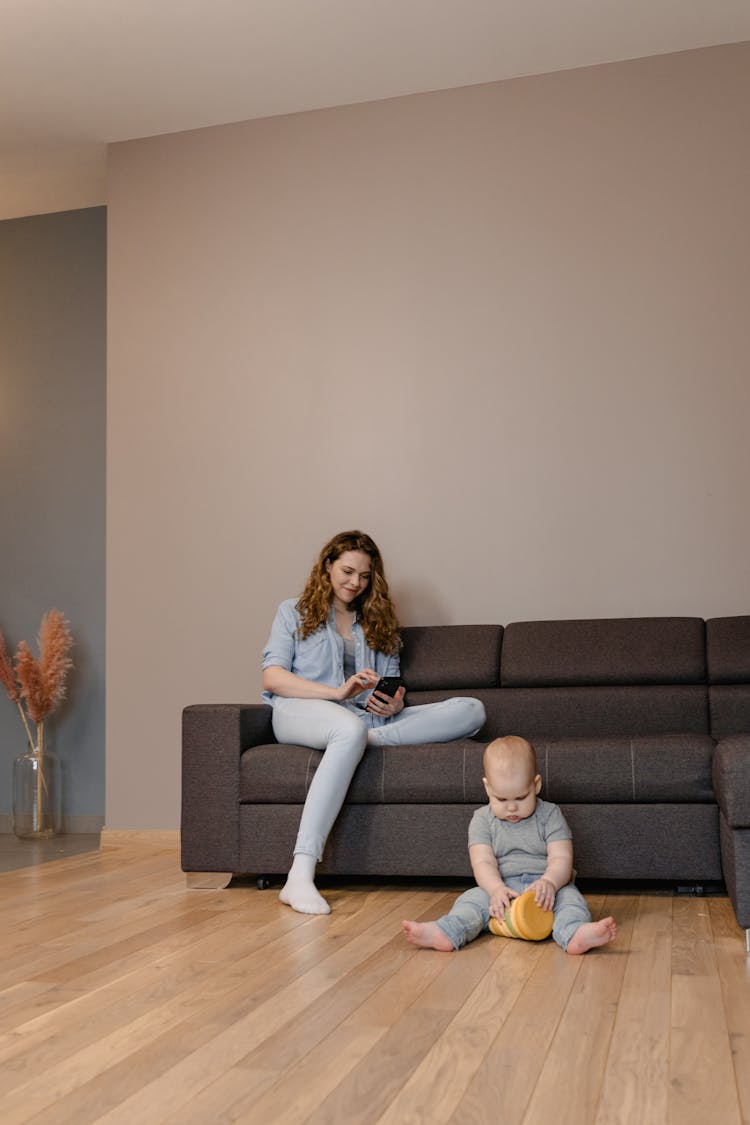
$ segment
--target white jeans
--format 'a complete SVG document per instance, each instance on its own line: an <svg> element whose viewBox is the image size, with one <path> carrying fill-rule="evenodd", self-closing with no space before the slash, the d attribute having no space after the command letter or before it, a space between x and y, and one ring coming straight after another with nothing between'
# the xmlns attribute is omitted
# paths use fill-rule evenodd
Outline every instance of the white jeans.
<svg viewBox="0 0 750 1125"><path fill-rule="evenodd" d="M444 742L476 734L485 721L484 705L479 700L469 697L456 697L437 703L408 707L382 725L370 728L365 720L349 709L333 701L286 698L276 696L273 707L273 730L278 742L307 746L325 751L309 788L302 815L294 852L312 855L320 862L328 834L344 802L352 777L368 745L392 746Z"/></svg>

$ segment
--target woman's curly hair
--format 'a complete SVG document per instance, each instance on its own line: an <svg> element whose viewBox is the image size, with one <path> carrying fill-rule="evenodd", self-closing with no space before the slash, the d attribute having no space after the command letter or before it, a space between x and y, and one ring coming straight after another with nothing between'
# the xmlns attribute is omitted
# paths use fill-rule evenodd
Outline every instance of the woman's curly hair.
<svg viewBox="0 0 750 1125"><path fill-rule="evenodd" d="M371 574L369 584L363 593L352 603L368 644L373 650L389 654L401 648L400 627L390 595L380 551L369 535L357 530L338 533L322 549L296 606L301 618L301 636L304 640L322 626L328 620L333 594L327 567L347 551L362 551L371 559Z"/></svg>

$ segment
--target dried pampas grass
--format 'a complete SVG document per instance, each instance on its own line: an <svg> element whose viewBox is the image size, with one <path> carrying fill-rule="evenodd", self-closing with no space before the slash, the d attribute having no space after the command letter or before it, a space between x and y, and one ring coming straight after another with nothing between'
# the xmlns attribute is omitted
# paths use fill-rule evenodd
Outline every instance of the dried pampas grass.
<svg viewBox="0 0 750 1125"><path fill-rule="evenodd" d="M49 713L56 709L65 698L66 678L73 666L70 654L73 643L69 625L62 612L53 609L42 618L39 637L41 674L45 692L45 700Z"/></svg>
<svg viewBox="0 0 750 1125"><path fill-rule="evenodd" d="M7 651L5 638L0 630L0 679L11 701L18 704L20 697L20 689L16 681L14 672Z"/></svg>
<svg viewBox="0 0 750 1125"><path fill-rule="evenodd" d="M42 722L48 713L44 701L45 694L42 680L40 664L36 661L25 641L20 641L15 658L15 667L17 679L21 689L21 696L25 702L28 713L33 722L38 723Z"/></svg>
<svg viewBox="0 0 750 1125"><path fill-rule="evenodd" d="M53 609L42 618L38 639L39 659L35 660L24 641L19 644L16 660L16 677L21 686L21 693L27 704L29 713L34 723L42 722L65 698L65 682L67 674L71 667L70 652L72 641L68 623L60 611Z"/></svg>
<svg viewBox="0 0 750 1125"><path fill-rule="evenodd" d="M66 677L73 666L70 656L73 641L68 622L59 610L53 609L43 616L38 636L39 658L35 658L25 641L20 641L11 665L4 638L0 632L0 678L10 699L18 706L32 750L34 744L29 730L28 719L37 725L37 744L41 752L43 741L43 722L59 705L65 697Z"/></svg>

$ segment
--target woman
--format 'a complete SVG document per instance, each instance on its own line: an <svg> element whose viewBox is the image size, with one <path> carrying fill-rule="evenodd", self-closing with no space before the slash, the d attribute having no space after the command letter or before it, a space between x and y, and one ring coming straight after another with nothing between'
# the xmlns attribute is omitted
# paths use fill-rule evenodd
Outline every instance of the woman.
<svg viewBox="0 0 750 1125"><path fill-rule="evenodd" d="M405 687L400 686L393 697L373 690L380 677L399 675L399 625L390 595L379 550L371 538L358 530L338 534L323 547L300 598L281 602L262 656L264 699L273 706L273 730L278 742L302 745L325 751L309 788L300 823L292 866L279 898L300 913L327 914L331 908L314 886L315 867L322 857L327 836L343 804L350 782L367 745L394 745L449 741L477 733L486 718L480 700L458 697L434 704L404 708Z"/></svg>

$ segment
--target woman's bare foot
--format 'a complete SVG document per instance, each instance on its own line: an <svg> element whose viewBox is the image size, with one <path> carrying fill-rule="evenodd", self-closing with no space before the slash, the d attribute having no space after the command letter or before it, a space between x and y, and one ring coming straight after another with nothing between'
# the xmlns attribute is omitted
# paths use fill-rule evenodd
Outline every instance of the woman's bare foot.
<svg viewBox="0 0 750 1125"><path fill-rule="evenodd" d="M573 955L582 954L591 949L608 943L616 939L617 927L615 920L610 916L599 921L582 924L576 931L567 946L566 952Z"/></svg>
<svg viewBox="0 0 750 1125"><path fill-rule="evenodd" d="M433 922L421 923L413 921L403 920L402 929L407 940L416 946L448 952L455 950L453 944L438 926Z"/></svg>

